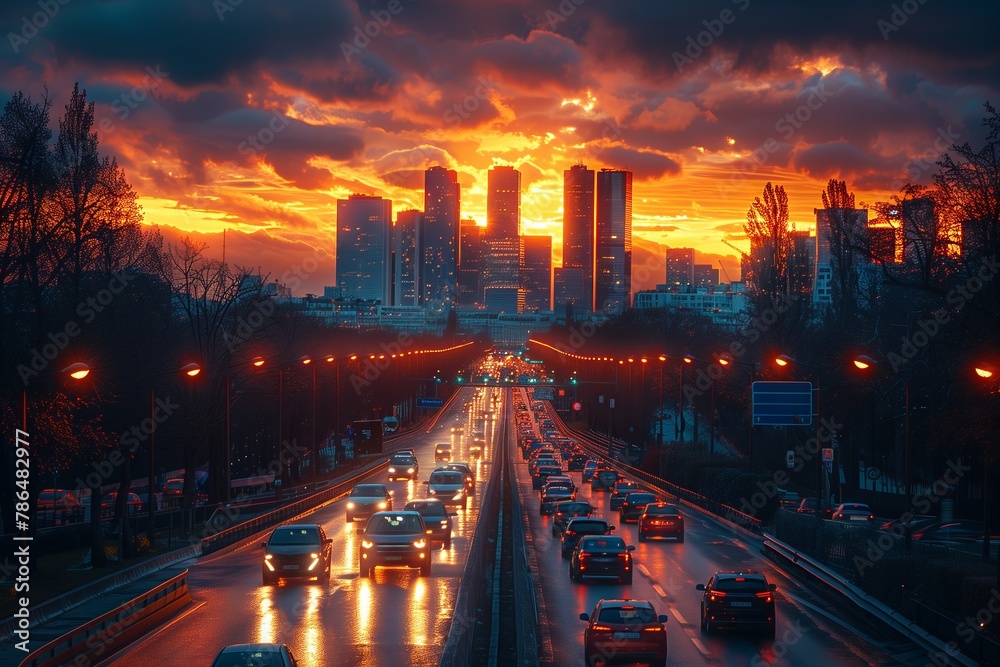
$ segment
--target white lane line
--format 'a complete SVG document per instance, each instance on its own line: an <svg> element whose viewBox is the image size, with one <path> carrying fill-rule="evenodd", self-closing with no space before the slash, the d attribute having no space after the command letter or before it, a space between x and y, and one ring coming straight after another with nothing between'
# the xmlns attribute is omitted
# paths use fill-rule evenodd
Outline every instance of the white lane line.
<svg viewBox="0 0 1000 667"><path fill-rule="evenodd" d="M699 651L705 656L709 656L709 651L702 643L697 637L689 636L692 642Z"/></svg>
<svg viewBox="0 0 1000 667"><path fill-rule="evenodd" d="M683 625L687 625L687 621L676 608L672 607L671 606L670 610L673 614L679 623Z"/></svg>
<svg viewBox="0 0 1000 667"><path fill-rule="evenodd" d="M657 584L653 584L653 588L657 593L660 597L666 599L666 595L663 589Z"/></svg>
<svg viewBox="0 0 1000 667"><path fill-rule="evenodd" d="M648 578L652 579L652 578L649 572L644 565L638 563L637 568L642 574Z"/></svg>

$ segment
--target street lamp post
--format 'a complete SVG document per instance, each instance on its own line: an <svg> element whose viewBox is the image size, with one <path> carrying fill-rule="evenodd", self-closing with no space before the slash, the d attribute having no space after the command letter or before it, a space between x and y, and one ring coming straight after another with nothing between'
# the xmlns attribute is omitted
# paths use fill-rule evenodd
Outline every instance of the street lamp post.
<svg viewBox="0 0 1000 667"><path fill-rule="evenodd" d="M666 355L659 355L657 359L661 362L659 368L659 389L658 408L659 412L657 430L657 441L659 446L662 446L663 442L663 366L667 359Z"/></svg>
<svg viewBox="0 0 1000 667"><path fill-rule="evenodd" d="M817 444L822 444L820 419L821 411L821 397L819 367L799 362L785 354L781 354L773 360L780 367L786 367L790 365L800 365L816 371L816 380L815 387L816 403L815 420ZM822 521L825 491L825 477L823 473L823 463L821 455L817 459L817 510L816 515L818 520Z"/></svg>
<svg viewBox="0 0 1000 667"><path fill-rule="evenodd" d="M991 558L990 515L990 506L988 494L990 477L988 466L984 466L984 487L983 491L984 501L983 532L983 548L982 553L983 561L988 563ZM984 365L977 365L974 370L977 377L981 381L995 381L998 369ZM1000 550L998 548L996 582L1000 589ZM996 485L994 480L994 490Z"/></svg>
<svg viewBox="0 0 1000 667"><path fill-rule="evenodd" d="M754 381L754 375L755 367L753 363L747 362L740 362L725 356L720 355L716 360L723 368L727 368L731 364L749 367L750 383L750 396L751 414L749 422L747 454L749 468L753 470L753 430L754 426L753 421L752 403L753 399L752 394L752 389Z"/></svg>

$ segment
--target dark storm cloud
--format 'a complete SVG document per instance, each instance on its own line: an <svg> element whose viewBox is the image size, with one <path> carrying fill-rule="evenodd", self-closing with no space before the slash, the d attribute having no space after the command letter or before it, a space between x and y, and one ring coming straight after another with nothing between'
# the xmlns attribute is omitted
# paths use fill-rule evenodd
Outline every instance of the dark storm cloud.
<svg viewBox="0 0 1000 667"><path fill-rule="evenodd" d="M634 180L653 180L662 176L680 174L681 166L674 160L664 155L639 151L624 146L596 147L591 152L594 158L603 164L632 171Z"/></svg>

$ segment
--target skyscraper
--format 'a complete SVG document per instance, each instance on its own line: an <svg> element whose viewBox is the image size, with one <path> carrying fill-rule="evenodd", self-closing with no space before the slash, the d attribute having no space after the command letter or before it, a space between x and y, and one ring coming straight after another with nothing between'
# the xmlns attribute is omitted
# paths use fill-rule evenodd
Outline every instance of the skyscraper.
<svg viewBox="0 0 1000 667"><path fill-rule="evenodd" d="M522 285L525 291L525 308L529 310L542 310L546 311L551 309L551 280L552 236L522 236L523 254L523 262L521 270Z"/></svg>
<svg viewBox="0 0 1000 667"><path fill-rule="evenodd" d="M583 294L573 298L576 310L580 312L593 311L594 277L595 211L595 172L582 164L576 164L564 172L563 268L577 268L581 270Z"/></svg>
<svg viewBox="0 0 1000 667"><path fill-rule="evenodd" d="M389 305L391 300L392 246L392 202L380 197L353 193L348 200L337 200L337 230L336 263L337 285L345 298L356 299L381 300L382 304Z"/></svg>
<svg viewBox="0 0 1000 667"><path fill-rule="evenodd" d="M693 270L693 285L695 288L706 287L711 288L719 285L719 269L714 267L710 264L695 264Z"/></svg>
<svg viewBox="0 0 1000 667"><path fill-rule="evenodd" d="M461 220L459 264L458 275L458 289L457 293L459 306L467 307L482 305L483 299L481 283L481 261L482 229L473 219Z"/></svg>
<svg viewBox="0 0 1000 667"><path fill-rule="evenodd" d="M422 275L421 304L454 302L457 282L457 267L459 247L460 189L456 171L436 166L425 170L424 199L424 209L420 242L423 255L421 271Z"/></svg>
<svg viewBox="0 0 1000 667"><path fill-rule="evenodd" d="M902 261L904 265L921 270L927 270L938 247L938 230L934 200L928 197L903 200L902 211L902 220L903 252Z"/></svg>
<svg viewBox="0 0 1000 667"><path fill-rule="evenodd" d="M816 242L808 230L793 230L791 234L791 247L788 258L788 268L787 273L789 284L789 292L798 296L804 296L808 297L811 293L815 270L814 261Z"/></svg>
<svg viewBox="0 0 1000 667"><path fill-rule="evenodd" d="M690 248L667 248L665 258L665 283L668 290L673 291L681 291L685 288L694 284L695 250Z"/></svg>
<svg viewBox="0 0 1000 667"><path fill-rule="evenodd" d="M839 234L845 247L845 253L856 247L861 247L867 243L868 221L868 213L867 209L831 208L829 209L813 209L816 216L816 249L814 257L815 277L813 283L813 304L832 303L833 299L832 285L833 273L831 243L834 234ZM861 260L867 261L866 257Z"/></svg>
<svg viewBox="0 0 1000 667"><path fill-rule="evenodd" d="M620 314L631 304L632 222L632 175L630 171L604 168L597 175L596 202L596 265L595 288L596 306L599 311L608 314Z"/></svg>
<svg viewBox="0 0 1000 667"><path fill-rule="evenodd" d="M487 226L483 248L485 252L481 259L483 272L482 277L484 290L493 287L520 287L520 270L521 254L519 234L520 212L520 172L509 166L497 166L488 171L487 218Z"/></svg>
<svg viewBox="0 0 1000 667"><path fill-rule="evenodd" d="M404 306L419 306L419 293L421 270L421 254L419 240L419 232L422 216L419 210L410 209L398 212L393 230L393 305Z"/></svg>

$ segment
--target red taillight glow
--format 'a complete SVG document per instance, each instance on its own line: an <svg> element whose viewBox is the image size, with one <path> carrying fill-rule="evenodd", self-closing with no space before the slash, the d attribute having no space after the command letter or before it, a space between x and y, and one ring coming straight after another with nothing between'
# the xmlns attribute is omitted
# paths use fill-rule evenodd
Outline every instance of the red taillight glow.
<svg viewBox="0 0 1000 667"><path fill-rule="evenodd" d="M766 603L770 603L772 601L772 597L770 592L760 592L755 594L756 598L763 599Z"/></svg>
<svg viewBox="0 0 1000 667"><path fill-rule="evenodd" d="M709 595L709 599L712 603L718 599L726 597L726 593L722 592L713 592Z"/></svg>
<svg viewBox="0 0 1000 667"><path fill-rule="evenodd" d="M656 625L658 626L648 627L644 628L644 631L649 632L661 632L664 630L662 626Z"/></svg>

